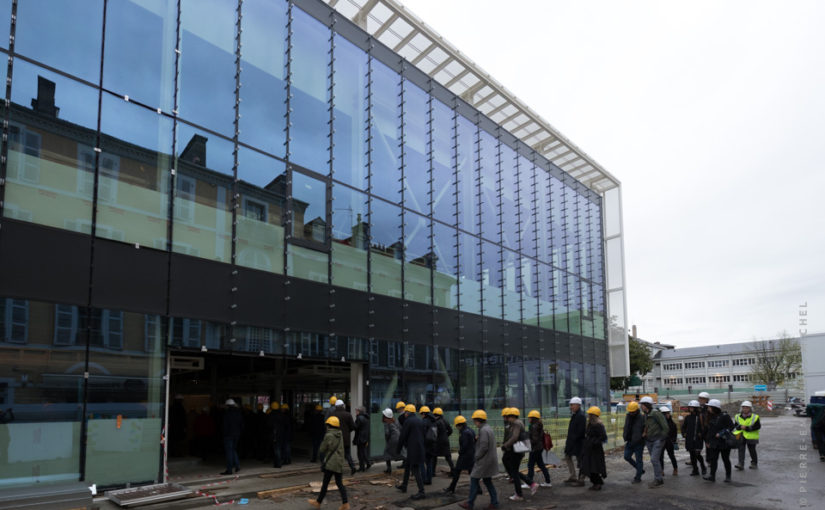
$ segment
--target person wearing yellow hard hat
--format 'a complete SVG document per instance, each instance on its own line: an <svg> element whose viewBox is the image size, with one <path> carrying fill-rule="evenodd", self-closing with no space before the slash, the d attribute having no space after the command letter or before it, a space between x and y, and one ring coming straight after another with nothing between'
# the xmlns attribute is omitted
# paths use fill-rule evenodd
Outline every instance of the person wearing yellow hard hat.
<svg viewBox="0 0 825 510"><path fill-rule="evenodd" d="M640 411L639 405L636 401L628 403L623 432L623 440L625 441L624 454L624 458L635 470L635 475L631 483L640 483L643 472L643 455L645 444L643 433L645 420Z"/></svg>
<svg viewBox="0 0 825 510"><path fill-rule="evenodd" d="M471 473L474 461L475 443L476 438L475 434L467 424L467 419L463 416L459 415L454 418L454 425L459 434L459 447L458 458L456 463L451 471L452 479L451 484L442 491L447 494L454 494L461 472L466 471Z"/></svg>
<svg viewBox="0 0 825 510"><path fill-rule="evenodd" d="M286 465L291 464L291 445L294 438L294 432L295 424L288 403L281 404L282 438L279 442L281 459L282 464Z"/></svg>
<svg viewBox="0 0 825 510"><path fill-rule="evenodd" d="M549 439L549 444L552 445L552 441L549 434L545 433L539 410L532 410L528 413L529 427L529 435L531 448L528 459L527 474L528 482L522 486L522 489L530 487L534 482L536 464L544 477L544 482L539 485L542 487L552 487L550 476L543 459L542 454L546 447L546 443Z"/></svg>
<svg viewBox="0 0 825 510"><path fill-rule="evenodd" d="M352 477L356 472L356 468L352 459L351 451L352 441L352 433L355 429L355 423L351 413L346 410L345 402L341 399L337 399L335 403L334 410L331 416L337 416L340 422L340 426L344 440L344 457L350 468L350 473Z"/></svg>
<svg viewBox="0 0 825 510"><path fill-rule="evenodd" d="M587 410L588 421L586 427L586 434L582 453L581 468L582 473L590 478L592 485L589 489L596 491L601 490L603 483L603 478L606 477L606 465L603 445L607 440L607 436L605 428L600 418L601 411L599 407L593 406Z"/></svg>
<svg viewBox="0 0 825 510"><path fill-rule="evenodd" d="M534 482L530 483L528 477L520 472L520 465L525 453L530 450L529 435L525 428L523 422L519 419L520 411L516 408L512 407L506 409L505 419L510 425L505 431L504 439L501 448L503 452L502 462L514 486L514 494L508 498L512 501L523 501L522 482L530 488L531 494L535 494L539 484Z"/></svg>
<svg viewBox="0 0 825 510"><path fill-rule="evenodd" d="M285 449L283 444L286 440L286 425L285 416L281 409L281 404L277 401L270 404L271 413L267 415L265 424L267 436L271 442L271 446L273 455L273 467L277 468L281 468L284 461L283 453Z"/></svg>
<svg viewBox="0 0 825 510"><path fill-rule="evenodd" d="M325 435L325 418L323 414L323 407L320 405L315 405L312 412L308 418L308 427L312 443L312 450L310 462L315 462L319 459L320 447L321 444Z"/></svg>
<svg viewBox="0 0 825 510"><path fill-rule="evenodd" d="M428 451L427 468L425 480L425 484L431 484L437 463L438 457L443 457L447 463L451 473L454 469L451 450L449 441L449 437L452 433L452 428L448 422L443 418L443 409L435 406L426 422L429 428L428 433L432 435L434 427L434 438L425 437Z"/></svg>
<svg viewBox="0 0 825 510"><path fill-rule="evenodd" d="M390 408L386 408L382 413L382 421L384 425L385 446L384 453L384 457L386 464L385 474L392 474L392 467L391 462L397 460L404 460L403 455L396 453L398 444L400 438L401 428L395 419L393 412Z"/></svg>
<svg viewBox="0 0 825 510"><path fill-rule="evenodd" d="M338 416L332 416L326 419L327 430L320 448L320 452L324 458L321 468L323 475L321 490L317 498L307 500L312 507L319 509L326 495L329 483L333 477L340 494L342 503L338 510L349 510L350 506L348 502L347 492L342 479L344 464L344 437L340 428L341 424Z"/></svg>
<svg viewBox="0 0 825 510"><path fill-rule="evenodd" d="M468 500L458 504L465 509L473 509L475 499L480 493L480 482L483 482L490 495L490 507L499 508L497 492L491 478L498 475L499 467L494 432L487 422L487 413L480 409L473 412L471 418L479 430L475 445L474 461L470 476L470 487Z"/></svg>
<svg viewBox="0 0 825 510"><path fill-rule="evenodd" d="M403 493L406 493L411 471L415 479L419 491L411 498L416 500L425 498L424 480L426 465L425 430L425 422L415 414L417 408L412 404L408 404L405 408L405 418L396 452L398 455L405 447L407 454L402 482L395 487Z"/></svg>
<svg viewBox="0 0 825 510"><path fill-rule="evenodd" d="M581 408L582 404L581 398L575 396L569 400L569 406L571 414L566 439L564 453L564 459L568 468L569 477L564 483L575 486L584 486L584 477L581 473L581 457L586 430L586 425L587 419Z"/></svg>
<svg viewBox="0 0 825 510"><path fill-rule="evenodd" d="M685 442L685 448L688 452L690 456L690 464L692 468L691 476L699 476L699 467L701 467L701 476L706 475L707 469L701 452L704 447L704 443L702 434L701 413L701 403L697 400L691 400L688 405L689 413L684 419L681 432Z"/></svg>
<svg viewBox="0 0 825 510"><path fill-rule="evenodd" d="M395 406L395 410L398 414L397 420L399 427L403 427L403 424L406 417L405 413L405 409L408 405L402 401L398 401Z"/></svg>

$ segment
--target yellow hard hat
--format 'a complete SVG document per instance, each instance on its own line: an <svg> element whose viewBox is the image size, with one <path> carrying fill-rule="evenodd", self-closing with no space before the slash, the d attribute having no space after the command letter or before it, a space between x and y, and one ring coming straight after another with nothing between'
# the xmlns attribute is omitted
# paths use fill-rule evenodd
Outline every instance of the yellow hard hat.
<svg viewBox="0 0 825 510"><path fill-rule="evenodd" d="M319 411L323 410L323 407L320 405L315 405L315 408L313 408L317 411Z"/></svg>
<svg viewBox="0 0 825 510"><path fill-rule="evenodd" d="M627 411L630 412L634 412L638 411L639 407L638 403L634 401L631 401L627 406Z"/></svg>
<svg viewBox="0 0 825 510"><path fill-rule="evenodd" d="M416 412L416 408L415 405L411 404L407 404L404 409L406 413L407 412L414 413Z"/></svg>
<svg viewBox="0 0 825 510"><path fill-rule="evenodd" d="M330 405L334 405L338 399L334 395L330 397L329 401Z"/></svg>
<svg viewBox="0 0 825 510"><path fill-rule="evenodd" d="M601 412L600 408L595 406L591 406L587 411L587 414L592 414L598 416L600 416Z"/></svg>
<svg viewBox="0 0 825 510"><path fill-rule="evenodd" d="M539 419L541 418L540 414L538 410L531 410L528 414L528 418L534 418Z"/></svg>
<svg viewBox="0 0 825 510"><path fill-rule="evenodd" d="M419 409L419 413L430 413L431 411L429 407L427 406L421 406Z"/></svg>
<svg viewBox="0 0 825 510"><path fill-rule="evenodd" d="M487 413L483 410L478 410L474 411L471 417L474 420L479 419L477 420L482 420L486 421L487 419Z"/></svg>
<svg viewBox="0 0 825 510"><path fill-rule="evenodd" d="M406 406L406 404L402 401L398 401L395 407L396 409L396 410L405 408Z"/></svg>
<svg viewBox="0 0 825 510"><path fill-rule="evenodd" d="M432 414L440 416L443 416L443 410L439 407L437 407L433 409Z"/></svg>
<svg viewBox="0 0 825 510"><path fill-rule="evenodd" d="M454 421L454 425L462 424L466 424L466 418L460 415L459 415L455 417Z"/></svg>
<svg viewBox="0 0 825 510"><path fill-rule="evenodd" d="M520 412L518 408L512 407L513 408L509 408L509 415L518 417L520 416Z"/></svg>
<svg viewBox="0 0 825 510"><path fill-rule="evenodd" d="M340 427L340 422L338 417L336 416L331 416L326 420L326 424L336 428Z"/></svg>
<svg viewBox="0 0 825 510"><path fill-rule="evenodd" d="M289 407L288 403L285 403L281 405L281 409L284 410L288 410L289 408Z"/></svg>
<svg viewBox="0 0 825 510"><path fill-rule="evenodd" d="M506 407L502 409L501 414L502 417L510 415L509 414L510 408L508 407Z"/></svg>
<svg viewBox="0 0 825 510"><path fill-rule="evenodd" d="M271 409L276 410L280 409L280 404L277 402L273 402L271 405Z"/></svg>

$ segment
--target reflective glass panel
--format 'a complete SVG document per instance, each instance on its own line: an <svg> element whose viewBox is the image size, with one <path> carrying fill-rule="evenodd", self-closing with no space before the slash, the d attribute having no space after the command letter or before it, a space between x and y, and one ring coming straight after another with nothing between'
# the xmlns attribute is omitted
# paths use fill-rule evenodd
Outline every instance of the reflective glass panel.
<svg viewBox="0 0 825 510"><path fill-rule="evenodd" d="M87 415L88 438L85 468L87 482L103 486L157 480L159 475L159 461L162 445L157 439L162 433L162 422L164 415L163 397L166 389L163 329L160 316L139 314L110 309L91 309L89 320L91 326Z"/></svg>
<svg viewBox="0 0 825 510"><path fill-rule="evenodd" d="M371 206L371 220L370 224L371 244L371 272L372 292L399 298L402 298L401 273L401 264L403 257L403 243L401 237L401 208L373 198Z"/></svg>
<svg viewBox="0 0 825 510"><path fill-rule="evenodd" d="M570 333L578 334L582 334L582 326L581 322L582 316L582 282L580 278L574 275L568 275L569 298L568 299L569 306L568 323Z"/></svg>
<svg viewBox="0 0 825 510"><path fill-rule="evenodd" d="M326 212L327 196L327 182L314 178L293 170L292 175L292 206L293 210L292 221L292 236L296 239L301 239L325 245L327 241L327 216Z"/></svg>
<svg viewBox="0 0 825 510"><path fill-rule="evenodd" d="M361 190L367 190L368 185L367 146L368 121L367 116L368 97L367 92L368 58L366 53L336 33L334 37L335 51L335 76L333 84L335 113L334 118L334 145L333 149L334 161L333 178Z"/></svg>
<svg viewBox="0 0 825 510"><path fill-rule="evenodd" d="M97 236L165 250L167 246L168 230L169 184L170 180L173 122L170 118L105 93L102 101L101 124L102 139L98 165L99 170L97 196ZM80 152L93 168L95 157L93 147L79 147ZM93 181L86 184L91 191Z"/></svg>
<svg viewBox="0 0 825 510"><path fill-rule="evenodd" d="M535 193L535 175L536 169L530 161L520 155L518 158L520 171L519 188L519 220L521 225L520 234L521 235L520 246L521 252L530 257L536 257L536 252L537 248L536 241L537 234L535 217L536 209L540 202L537 203L537 196Z"/></svg>
<svg viewBox="0 0 825 510"><path fill-rule="evenodd" d="M432 134L433 190L433 213L434 217L448 224L455 224L456 220L457 181L454 168L454 139L455 133L453 111L445 104L433 98L432 103Z"/></svg>
<svg viewBox="0 0 825 510"><path fill-rule="evenodd" d="M483 314L487 316L498 318L502 318L501 270L501 258L500 247L492 243L483 240L481 244L481 277L483 297Z"/></svg>
<svg viewBox="0 0 825 510"><path fill-rule="evenodd" d="M502 275L502 284L504 299L504 319L516 322L520 321L521 291L521 263L520 258L516 252L505 248L502 251L503 262Z"/></svg>
<svg viewBox="0 0 825 510"><path fill-rule="evenodd" d="M288 249L287 270L289 275L322 283L328 283L328 262L329 252L318 250L292 244L289 244Z"/></svg>
<svg viewBox="0 0 825 510"><path fill-rule="evenodd" d="M550 191L550 178L549 173L542 168L536 166L534 174L536 179L536 215L535 222L537 242L537 256L540 261L545 262L550 262L551 258L551 238L553 227L551 214Z"/></svg>
<svg viewBox="0 0 825 510"><path fill-rule="evenodd" d="M284 256L283 249L284 235L283 218L286 196L286 176L284 163L252 150L240 147L238 151L238 187L239 191L237 219L236 263L243 266L282 274Z"/></svg>
<svg viewBox="0 0 825 510"><path fill-rule="evenodd" d="M242 26L241 81L239 111L239 140L274 155L282 157L285 153L286 101L286 46L287 2L283 0L245 0L242 5Z"/></svg>
<svg viewBox="0 0 825 510"><path fill-rule="evenodd" d="M568 288L569 288L568 281L574 277L559 269L554 269L553 273L554 297L555 295L554 306L554 327L557 331L561 331L565 332L569 331L568 319L570 308Z"/></svg>
<svg viewBox="0 0 825 510"><path fill-rule="evenodd" d="M433 246L435 271L433 275L434 285L433 283L434 305L455 309L458 309L458 283L457 276L458 272L457 247L457 230L438 222L433 222Z"/></svg>
<svg viewBox="0 0 825 510"><path fill-rule="evenodd" d="M605 298L603 286L594 283L593 288L593 318L594 338L605 339Z"/></svg>
<svg viewBox="0 0 825 510"><path fill-rule="evenodd" d="M428 153L430 149L429 136L429 97L427 93L406 79L403 84L404 94L404 207L426 215L430 215L430 165L428 161Z"/></svg>
<svg viewBox="0 0 825 510"><path fill-rule="evenodd" d="M96 141L97 109L98 93L93 89L18 59L15 63L9 118L8 156L3 214L7 217L90 234L91 230L94 166L90 161Z"/></svg>
<svg viewBox="0 0 825 510"><path fill-rule="evenodd" d="M331 33L329 28L298 8L292 8L293 19L291 43L291 96L289 120L290 124L290 160L316 172L325 174L329 173L330 120L329 103L329 75L330 41Z"/></svg>
<svg viewBox="0 0 825 510"><path fill-rule="evenodd" d="M177 3L164 0L125 0L107 3L103 86L119 94L126 95L151 107L170 112L173 108L177 27Z"/></svg>
<svg viewBox="0 0 825 510"><path fill-rule="evenodd" d="M179 115L185 119L229 137L234 135L235 103L235 31L236 3L217 0L181 0L180 26L181 40L179 87Z"/></svg>
<svg viewBox="0 0 825 510"><path fill-rule="evenodd" d="M555 300L553 280L553 271L551 266L547 264L539 263L538 268L539 315L539 326L549 330L554 328L554 306Z"/></svg>
<svg viewBox="0 0 825 510"><path fill-rule="evenodd" d="M559 268L566 269L566 261L564 245L565 243L565 233L563 227L565 220L565 200L564 187L561 181L550 175L550 195L551 245L548 262Z"/></svg>
<svg viewBox="0 0 825 510"><path fill-rule="evenodd" d="M371 64L372 68L371 107L373 117L372 122L372 156L371 179L372 193L387 199L394 203L400 203L401 176L400 169L400 124L399 120L401 115L400 98L401 87L400 82L400 75L385 65L372 58Z"/></svg>
<svg viewBox="0 0 825 510"><path fill-rule="evenodd" d="M333 184L332 241L333 284L363 291L367 291L367 249L369 241L369 220L367 210L367 195L339 184Z"/></svg>
<svg viewBox="0 0 825 510"><path fill-rule="evenodd" d="M459 250L459 278L460 300L460 309L468 313L481 314L481 297L482 279L480 259L480 239L459 230L458 238Z"/></svg>
<svg viewBox="0 0 825 510"><path fill-rule="evenodd" d="M520 228L518 213L518 182L519 178L515 155L515 151L505 144L501 144L501 201L502 243L508 249L519 250Z"/></svg>
<svg viewBox="0 0 825 510"><path fill-rule="evenodd" d="M482 353L474 350L462 350L459 363L460 375L460 384L461 410L465 416L470 416L473 411L483 407L483 374Z"/></svg>
<svg viewBox="0 0 825 510"><path fill-rule="evenodd" d="M177 123L175 192L173 220L173 251L223 262L231 262L233 159L233 143L219 136L196 129L182 122Z"/></svg>
<svg viewBox="0 0 825 510"><path fill-rule="evenodd" d="M499 171L497 158L498 142L495 138L484 130L480 130L480 153L481 161L480 180L481 234L484 239L495 242L499 242L500 238L499 213Z"/></svg>
<svg viewBox="0 0 825 510"><path fill-rule="evenodd" d="M101 40L103 21L103 0L91 0L79 3L56 0L30 0L18 2L15 38L15 51L42 63L69 73L94 84L99 83Z"/></svg>
<svg viewBox="0 0 825 510"><path fill-rule="evenodd" d="M457 170L458 211L458 227L474 234L479 235L479 186L477 171L477 143L478 130L475 125L465 117L459 116L457 121L458 145Z"/></svg>
<svg viewBox="0 0 825 510"><path fill-rule="evenodd" d="M538 269L538 263L533 259L522 257L521 259L519 276L522 301L522 315L524 323L532 325L538 325L537 319L538 315L538 277L537 273Z"/></svg>
<svg viewBox="0 0 825 510"><path fill-rule="evenodd" d="M404 257L405 263L404 278L405 282L404 293L405 299L424 303L431 303L430 282L431 272L433 265L433 253L430 240L430 219L405 210L404 217L405 224L404 235Z"/></svg>
<svg viewBox="0 0 825 510"><path fill-rule="evenodd" d="M4 48L8 48L9 40L10 24L11 14L12 0L0 0L0 47Z"/></svg>
<svg viewBox="0 0 825 510"><path fill-rule="evenodd" d="M484 358L485 364L483 373L484 383L484 398L485 400L483 408L488 412L488 422L492 422L496 426L504 427L501 417L501 410L505 407L510 407L511 405L506 399L507 375L507 357L503 354L485 353Z"/></svg>

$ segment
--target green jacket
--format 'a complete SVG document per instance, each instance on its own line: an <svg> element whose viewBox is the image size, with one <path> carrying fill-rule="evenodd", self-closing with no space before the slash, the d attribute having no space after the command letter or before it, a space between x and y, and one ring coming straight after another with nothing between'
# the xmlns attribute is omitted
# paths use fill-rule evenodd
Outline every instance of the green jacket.
<svg viewBox="0 0 825 510"><path fill-rule="evenodd" d="M327 470L337 473L343 473L344 457L344 452L343 435L340 429L334 428L328 428L319 450L324 457L324 463L322 467Z"/></svg>
<svg viewBox="0 0 825 510"><path fill-rule="evenodd" d="M661 439L663 440L668 437L669 427L663 414L658 409L653 409L646 417L645 422L646 440L653 441Z"/></svg>

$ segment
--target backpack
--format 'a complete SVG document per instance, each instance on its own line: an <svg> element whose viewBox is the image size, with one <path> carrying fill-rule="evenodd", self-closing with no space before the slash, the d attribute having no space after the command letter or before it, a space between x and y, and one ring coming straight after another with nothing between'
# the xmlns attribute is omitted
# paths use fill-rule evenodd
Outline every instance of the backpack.
<svg viewBox="0 0 825 510"><path fill-rule="evenodd" d="M427 429L425 433L425 439L426 443L431 444L435 443L437 439L438 433L437 426L434 421Z"/></svg>

